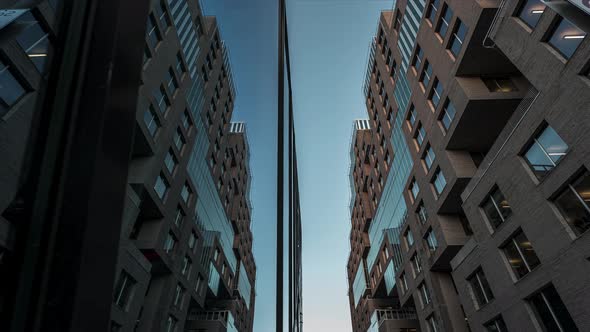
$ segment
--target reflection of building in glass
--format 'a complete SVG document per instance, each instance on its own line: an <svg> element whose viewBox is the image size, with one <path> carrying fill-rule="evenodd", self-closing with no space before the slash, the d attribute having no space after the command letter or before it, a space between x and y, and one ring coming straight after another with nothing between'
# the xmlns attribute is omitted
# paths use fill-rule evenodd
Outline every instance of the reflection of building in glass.
<svg viewBox="0 0 590 332"><path fill-rule="evenodd" d="M588 274L586 257L574 254L588 244L582 239L590 224L590 206L585 199L589 181L587 152L588 123L573 127L583 116L579 110L590 104L587 34L590 30L587 14L567 2L521 1L491 2L477 1L408 0L395 2L394 8L381 14L376 35L371 45L364 91L369 119L356 122L351 147L351 251L347 268L353 331L411 331L419 326L422 331L500 331L525 330L537 325L548 330L578 331L589 322L576 299L590 291L579 278ZM386 326L380 322L399 322L398 316L383 314L386 310L415 312L416 326Z"/></svg>

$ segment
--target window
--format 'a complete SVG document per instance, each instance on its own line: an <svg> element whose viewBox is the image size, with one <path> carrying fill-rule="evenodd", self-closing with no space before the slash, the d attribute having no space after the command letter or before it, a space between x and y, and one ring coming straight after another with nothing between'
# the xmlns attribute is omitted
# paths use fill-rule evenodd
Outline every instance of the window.
<svg viewBox="0 0 590 332"><path fill-rule="evenodd" d="M453 105L450 100L450 99L447 98L445 104L444 104L442 113L440 121L441 121L445 130L449 129L454 118L456 113L456 111Z"/></svg>
<svg viewBox="0 0 590 332"><path fill-rule="evenodd" d="M508 332L508 330L506 325L502 317L498 316L491 321L485 324L484 325L485 328L487 332Z"/></svg>
<svg viewBox="0 0 590 332"><path fill-rule="evenodd" d="M201 70L202 78L205 83L209 81L208 73L205 67L205 65L203 65Z"/></svg>
<svg viewBox="0 0 590 332"><path fill-rule="evenodd" d="M144 124L145 124L148 131L151 135L154 138L158 130L161 126L160 122L153 107L154 106L150 104L148 108L144 113Z"/></svg>
<svg viewBox="0 0 590 332"><path fill-rule="evenodd" d="M428 215L427 211L423 202L420 202L417 212L418 216L418 218L422 224L426 223L427 219L428 219Z"/></svg>
<svg viewBox="0 0 590 332"><path fill-rule="evenodd" d="M402 272L400 276L400 280L401 282L400 284L402 289L402 293L404 293L408 291L408 288L406 276L405 272Z"/></svg>
<svg viewBox="0 0 590 332"><path fill-rule="evenodd" d="M16 38L16 40L23 50L29 57L40 73L44 73L46 63L51 47L48 34L41 26L37 20L30 11L18 17L17 22L24 27L22 29Z"/></svg>
<svg viewBox="0 0 590 332"><path fill-rule="evenodd" d="M154 189L159 198L163 200L169 188L169 184L165 177L163 173L160 173L160 174L157 178L154 185Z"/></svg>
<svg viewBox="0 0 590 332"><path fill-rule="evenodd" d="M435 190L437 195L440 195L443 191L447 183L443 173L441 169L438 169L435 173L432 183L433 183Z"/></svg>
<svg viewBox="0 0 590 332"><path fill-rule="evenodd" d="M465 24L459 19L457 19L453 31L449 48L452 53L454 57L458 57L460 52L462 48L463 43L465 40L467 32L467 28Z"/></svg>
<svg viewBox="0 0 590 332"><path fill-rule="evenodd" d="M482 78L482 80L490 92L509 92L518 91L517 87L514 84L511 79L507 77L501 78Z"/></svg>
<svg viewBox="0 0 590 332"><path fill-rule="evenodd" d="M174 94L178 88L178 84L174 75L174 70L170 67L166 75L166 80L168 88L172 95L174 95Z"/></svg>
<svg viewBox="0 0 590 332"><path fill-rule="evenodd" d="M501 191L496 187L487 197L483 203L481 207L493 229L495 229L501 225L511 214L511 209L510 205L506 199Z"/></svg>
<svg viewBox="0 0 590 332"><path fill-rule="evenodd" d="M185 256L183 260L183 262L181 272L182 275L187 277L187 280L190 276L190 274L192 266L192 261L189 256Z"/></svg>
<svg viewBox="0 0 590 332"><path fill-rule="evenodd" d="M426 321L427 324L428 332L438 332L438 325L434 316L434 315L429 316Z"/></svg>
<svg viewBox="0 0 590 332"><path fill-rule="evenodd" d="M184 128L188 131L190 129L192 125L192 121L189 114L188 110L186 110L183 112L182 119L182 124Z"/></svg>
<svg viewBox="0 0 590 332"><path fill-rule="evenodd" d="M23 86L15 76L10 67L0 60L0 117L5 115L10 109L13 106L26 94L26 90Z"/></svg>
<svg viewBox="0 0 590 332"><path fill-rule="evenodd" d="M424 53L420 46L418 45L416 49L415 55L412 63L416 70L418 70L420 67Z"/></svg>
<svg viewBox="0 0 590 332"><path fill-rule="evenodd" d="M111 321L110 324L110 332L120 332L122 328L122 326L120 324L115 322L116 321Z"/></svg>
<svg viewBox="0 0 590 332"><path fill-rule="evenodd" d="M167 154L164 161L165 163L166 168L170 174L173 174L178 162L175 156L173 151L170 149Z"/></svg>
<svg viewBox="0 0 590 332"><path fill-rule="evenodd" d="M438 10L439 2L441 1L437 0L431 0L428 6L426 16L427 18L430 22L431 23L435 22L435 18Z"/></svg>
<svg viewBox="0 0 590 332"><path fill-rule="evenodd" d="M411 184L410 185L410 189L409 187L413 199L416 199L418 195L420 190L418 185L415 179L414 178Z"/></svg>
<svg viewBox="0 0 590 332"><path fill-rule="evenodd" d="M164 247L165 252L168 253L173 252L176 246L176 243L177 241L174 235L170 232L169 232L165 240Z"/></svg>
<svg viewBox="0 0 590 332"><path fill-rule="evenodd" d="M161 85L160 88L154 91L154 97L161 113L165 113L168 108L170 104L168 97L167 97L165 89L163 85Z"/></svg>
<svg viewBox="0 0 590 332"><path fill-rule="evenodd" d="M579 331L571 317L567 309L553 285L549 285L549 286L536 293L528 298L528 302L533 310L536 319L544 331L569 332L574 332Z"/></svg>
<svg viewBox="0 0 590 332"><path fill-rule="evenodd" d="M430 144L428 144L425 150L424 156L423 157L423 161L428 171L431 168L435 159L435 154Z"/></svg>
<svg viewBox="0 0 590 332"><path fill-rule="evenodd" d="M431 299L429 291L425 283L424 282L420 284L418 288L419 291L421 304L422 308L423 308L431 302Z"/></svg>
<svg viewBox="0 0 590 332"><path fill-rule="evenodd" d="M534 137L533 141L525 152L524 157L536 176L540 179L544 178L558 163L566 154L568 149L568 146L555 131L552 127L546 126L541 132Z"/></svg>
<svg viewBox="0 0 590 332"><path fill-rule="evenodd" d="M436 236L433 229L430 229L427 233L425 237L425 240L427 244L428 250L429 248L429 253L432 254L435 252L438 247L438 242L436 238Z"/></svg>
<svg viewBox="0 0 590 332"><path fill-rule="evenodd" d="M174 143L178 151L182 151L183 148L186 142L182 134L182 132L180 128L177 128L177 130L174 137Z"/></svg>
<svg viewBox="0 0 590 332"><path fill-rule="evenodd" d="M425 128L424 130L423 126L419 123L414 137L419 148L421 146L423 142L426 135Z"/></svg>
<svg viewBox="0 0 590 332"><path fill-rule="evenodd" d="M431 78L433 69L428 60L425 60L424 64L424 68L422 74L420 78L420 82L421 82L424 88L425 88L428 86L430 79Z"/></svg>
<svg viewBox="0 0 590 332"><path fill-rule="evenodd" d="M531 28L535 28L538 22L546 7L546 5L540 0L526 0L522 2L522 3L516 15Z"/></svg>
<svg viewBox="0 0 590 332"><path fill-rule="evenodd" d="M176 71L181 75L186 72L186 68L183 61L181 53L179 51L176 56Z"/></svg>
<svg viewBox="0 0 590 332"><path fill-rule="evenodd" d="M477 305L477 309L495 299L488 282L481 268L480 267L477 271L467 278L472 294L472 296Z"/></svg>
<svg viewBox="0 0 590 332"><path fill-rule="evenodd" d="M191 234L190 234L188 243L189 249L193 250L193 252L196 247L197 237L197 236L194 231L191 231Z"/></svg>
<svg viewBox="0 0 590 332"><path fill-rule="evenodd" d="M416 113L414 105L412 104L409 109L408 114L408 121L410 125L410 128L413 128L416 122Z"/></svg>
<svg viewBox="0 0 590 332"><path fill-rule="evenodd" d="M183 200L188 205L192 194L192 191L188 183L185 183L181 191L181 196Z"/></svg>
<svg viewBox="0 0 590 332"><path fill-rule="evenodd" d="M585 38L587 34L565 18L560 18L549 38L548 43L564 56L567 59L571 58L575 51Z"/></svg>
<svg viewBox="0 0 590 332"><path fill-rule="evenodd" d="M432 104L434 108L437 108L439 104L441 97L443 93L443 87L441 82L436 78L435 77L432 89L430 94L429 99Z"/></svg>
<svg viewBox="0 0 590 332"><path fill-rule="evenodd" d="M397 31L401 25L401 16L399 10L397 10L396 13L394 23L394 30L396 30Z"/></svg>
<svg viewBox="0 0 590 332"><path fill-rule="evenodd" d="M128 311L128 306L131 301L134 292L135 286L137 282L130 274L123 270L122 270L117 281L114 291L113 296L113 303L117 306L125 311Z"/></svg>
<svg viewBox="0 0 590 332"><path fill-rule="evenodd" d="M554 202L560 211L566 221L574 232L578 236L587 231L590 227L590 173L586 171L573 181L567 184L566 188L558 195Z"/></svg>
<svg viewBox="0 0 590 332"><path fill-rule="evenodd" d="M172 316L168 316L166 323L166 332L176 332L177 323L177 319Z"/></svg>
<svg viewBox="0 0 590 332"><path fill-rule="evenodd" d="M180 206L178 206L176 212L174 223L177 227L181 227L184 220L185 214L184 212Z"/></svg>
<svg viewBox="0 0 590 332"><path fill-rule="evenodd" d="M409 250L412 245L413 245L414 241L412 233L410 228L408 228L408 229L404 234L404 238L406 246L406 249Z"/></svg>
<svg viewBox="0 0 590 332"><path fill-rule="evenodd" d="M502 248L515 275L519 279L526 275L539 265L540 265L540 261L537 256L533 248L531 243L524 234L521 229L510 239L508 241Z"/></svg>
<svg viewBox="0 0 590 332"><path fill-rule="evenodd" d="M419 257L417 253L415 254L414 254L410 260L414 275L415 278L421 273L422 269Z"/></svg>
<svg viewBox="0 0 590 332"><path fill-rule="evenodd" d="M438 24L437 28L434 30L444 39L445 36L447 32L453 16L453 12L452 11L448 5L444 4Z"/></svg>
<svg viewBox="0 0 590 332"><path fill-rule="evenodd" d="M156 48L158 44L162 39L160 32L157 26L156 20L153 14L150 14L148 18L148 25L147 29L148 33L148 39L149 43L154 50Z"/></svg>

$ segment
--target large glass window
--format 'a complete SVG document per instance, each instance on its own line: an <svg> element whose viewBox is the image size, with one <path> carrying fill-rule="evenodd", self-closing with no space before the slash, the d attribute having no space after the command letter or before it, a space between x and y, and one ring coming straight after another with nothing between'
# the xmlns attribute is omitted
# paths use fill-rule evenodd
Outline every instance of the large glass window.
<svg viewBox="0 0 590 332"><path fill-rule="evenodd" d="M0 117L5 115L10 109L14 105L26 94L26 90L13 73L10 67L0 60Z"/></svg>
<svg viewBox="0 0 590 332"><path fill-rule="evenodd" d="M115 305L122 309L126 311L128 310L128 306L131 301L134 292L135 286L137 282L130 274L123 270L122 270L117 281L114 291L113 296L113 301Z"/></svg>
<svg viewBox="0 0 590 332"><path fill-rule="evenodd" d="M164 199L169 187L169 184L165 177L163 173L160 173L155 182L154 189L156 193L160 199Z"/></svg>
<svg viewBox="0 0 590 332"><path fill-rule="evenodd" d="M575 51L585 38L587 34L565 18L561 18L559 22L555 27L549 38L548 43L558 51L567 59L571 58Z"/></svg>
<svg viewBox="0 0 590 332"><path fill-rule="evenodd" d="M498 316L491 321L487 322L484 326L487 332L509 332L505 323L502 317Z"/></svg>
<svg viewBox="0 0 590 332"><path fill-rule="evenodd" d="M461 50L467 34L467 26L459 19L457 19L453 31L449 48L454 56L458 57Z"/></svg>
<svg viewBox="0 0 590 332"><path fill-rule="evenodd" d="M546 7L546 5L540 0L523 0L520 8L517 13L517 16L529 26L532 28L536 27L537 24Z"/></svg>
<svg viewBox="0 0 590 332"><path fill-rule="evenodd" d="M508 241L502 248L515 275L519 279L523 277L530 272L540 264L540 261L533 248L531 243L522 231L519 231L511 238Z"/></svg>
<svg viewBox="0 0 590 332"><path fill-rule="evenodd" d="M453 12L447 4L444 4L443 7L441 14L436 30L437 33L444 39L445 36L447 32L453 16Z"/></svg>
<svg viewBox="0 0 590 332"><path fill-rule="evenodd" d="M467 280L470 286L473 298L476 303L478 308L488 303L494 299L494 297L488 282L481 268L480 268L470 276Z"/></svg>
<svg viewBox="0 0 590 332"><path fill-rule="evenodd" d="M488 196L481 206L491 226L495 229L501 225L512 213L510 205L506 199L501 191L496 187Z"/></svg>
<svg viewBox="0 0 590 332"><path fill-rule="evenodd" d="M550 285L528 298L528 302L533 310L536 320L542 327L543 331L568 332L575 332L579 331L570 314L553 285Z"/></svg>
<svg viewBox="0 0 590 332"><path fill-rule="evenodd" d="M564 218L576 235L580 235L585 232L590 228L590 173L586 170L583 174L567 185L565 189L558 195L554 202L562 214Z"/></svg>
<svg viewBox="0 0 590 332"><path fill-rule="evenodd" d="M443 191L447 183L443 173L441 169L438 169L435 174L432 181L433 184L437 195L440 195Z"/></svg>
<svg viewBox="0 0 590 332"><path fill-rule="evenodd" d="M566 154L568 149L568 146L555 131L552 127L546 125L545 129L535 136L530 146L526 151L524 155L525 159L533 170L536 176L541 179L545 177L558 163Z"/></svg>
<svg viewBox="0 0 590 332"><path fill-rule="evenodd" d="M426 16L431 23L435 22L435 18L437 13L440 0L431 0L428 5L427 9L427 13Z"/></svg>
<svg viewBox="0 0 590 332"><path fill-rule="evenodd" d="M454 118L456 113L456 111L451 101L447 97L442 113L440 122L441 121L445 130L449 129Z"/></svg>
<svg viewBox="0 0 590 332"><path fill-rule="evenodd" d="M39 23L30 11L18 17L17 22L23 26L23 29L16 38L17 41L23 50L41 73L43 73L45 69L45 65L50 51L50 46L49 35Z"/></svg>

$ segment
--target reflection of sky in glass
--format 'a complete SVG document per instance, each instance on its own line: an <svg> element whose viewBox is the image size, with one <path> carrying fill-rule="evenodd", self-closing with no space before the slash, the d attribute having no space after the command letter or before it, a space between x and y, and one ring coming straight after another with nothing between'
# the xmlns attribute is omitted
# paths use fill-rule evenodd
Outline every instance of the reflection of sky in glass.
<svg viewBox="0 0 590 332"><path fill-rule="evenodd" d="M520 12L519 17L526 23L530 26L534 28L537 24L542 14L545 9L545 5L539 0L528 0L523 6Z"/></svg>
<svg viewBox="0 0 590 332"><path fill-rule="evenodd" d="M544 152L541 148L537 143L533 143L531 147L527 152L525 156L528 161L535 170L540 171L548 171L554 167L554 164L549 160Z"/></svg>
<svg viewBox="0 0 590 332"><path fill-rule="evenodd" d="M564 156L566 151L568 148L567 144L562 140L552 127L547 127L539 137L538 139L539 143L543 146L550 158L556 163L560 158Z"/></svg>
<svg viewBox="0 0 590 332"><path fill-rule="evenodd" d="M569 59L584 39L587 34L581 30L566 19L562 19L549 40L549 44L550 44L563 54L565 57Z"/></svg>

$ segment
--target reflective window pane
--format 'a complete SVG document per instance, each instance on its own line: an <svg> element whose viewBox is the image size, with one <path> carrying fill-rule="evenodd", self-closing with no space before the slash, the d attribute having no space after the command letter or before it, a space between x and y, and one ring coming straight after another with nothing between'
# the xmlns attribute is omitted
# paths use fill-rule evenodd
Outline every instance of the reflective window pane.
<svg viewBox="0 0 590 332"><path fill-rule="evenodd" d="M586 171L579 177L566 187L561 194L558 195L554 202L562 214L564 218L576 235L580 235L586 232L590 227L590 174Z"/></svg>
<svg viewBox="0 0 590 332"><path fill-rule="evenodd" d="M519 18L532 28L536 27L536 26L544 11L547 6L540 0L525 0L522 4L520 9L517 14Z"/></svg>
<svg viewBox="0 0 590 332"><path fill-rule="evenodd" d="M565 18L562 18L555 28L548 41L548 43L558 51L567 59L571 58L578 47L586 37L587 34Z"/></svg>

